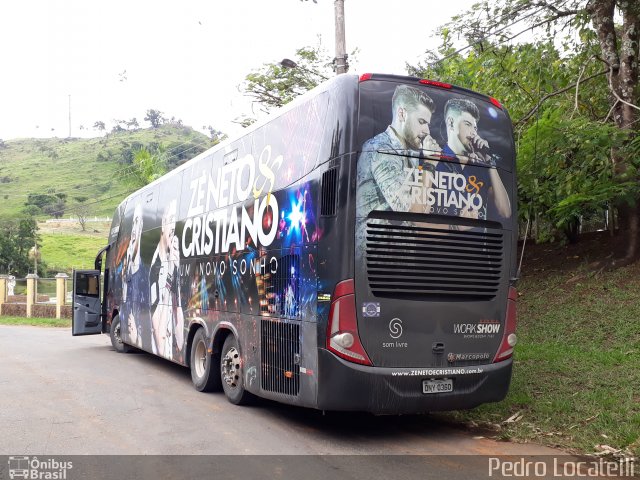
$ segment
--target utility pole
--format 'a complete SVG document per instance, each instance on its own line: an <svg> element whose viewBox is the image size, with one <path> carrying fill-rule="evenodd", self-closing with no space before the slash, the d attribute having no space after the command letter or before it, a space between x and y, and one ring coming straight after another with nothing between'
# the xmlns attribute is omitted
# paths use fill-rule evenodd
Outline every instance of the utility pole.
<svg viewBox="0 0 640 480"><path fill-rule="evenodd" d="M335 8L335 38L336 52L334 60L334 63L336 74L342 74L347 72L349 66L347 60L345 36L344 9L344 0L335 0L334 4Z"/></svg>

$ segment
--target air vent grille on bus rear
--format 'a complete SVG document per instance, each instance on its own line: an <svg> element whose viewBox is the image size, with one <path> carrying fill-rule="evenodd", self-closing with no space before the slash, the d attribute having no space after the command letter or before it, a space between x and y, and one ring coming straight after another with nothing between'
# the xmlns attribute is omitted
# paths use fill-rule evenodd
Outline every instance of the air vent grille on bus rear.
<svg viewBox="0 0 640 480"><path fill-rule="evenodd" d="M490 300L498 293L503 260L503 234L499 231L479 231L451 230L445 225L441 226L431 224L427 226L399 224L394 225L369 219L367 223L366 264L369 286L374 296L428 300Z"/></svg>
<svg viewBox="0 0 640 480"><path fill-rule="evenodd" d="M321 212L321 216L333 216L336 214L337 196L337 190L338 168L331 168L323 173L322 182Z"/></svg>
<svg viewBox="0 0 640 480"><path fill-rule="evenodd" d="M261 328L261 362L262 368L261 381L263 390L294 396L298 395L300 386L300 373L299 360L300 356L299 325L295 324L269 320L263 318L260 322Z"/></svg>

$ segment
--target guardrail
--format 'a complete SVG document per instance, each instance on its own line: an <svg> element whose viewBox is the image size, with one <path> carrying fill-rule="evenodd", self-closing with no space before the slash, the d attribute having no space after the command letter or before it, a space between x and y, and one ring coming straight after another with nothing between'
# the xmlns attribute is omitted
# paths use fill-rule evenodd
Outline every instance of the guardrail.
<svg viewBox="0 0 640 480"><path fill-rule="evenodd" d="M71 318L72 308L70 304L69 277L63 273L58 273L55 278L40 278L33 273L22 279L17 279L12 276L0 275L0 315L7 315L28 317L57 318Z"/></svg>

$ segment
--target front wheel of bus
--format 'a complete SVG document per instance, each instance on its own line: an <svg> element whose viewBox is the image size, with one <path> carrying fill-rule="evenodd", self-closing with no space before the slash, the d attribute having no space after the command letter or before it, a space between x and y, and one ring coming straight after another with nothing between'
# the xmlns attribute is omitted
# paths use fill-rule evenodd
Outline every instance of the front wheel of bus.
<svg viewBox="0 0 640 480"><path fill-rule="evenodd" d="M195 334L193 340L191 347L190 362L191 376L194 387L201 392L220 391L222 386L219 372L215 367L218 363L217 357L213 357L210 350L207 347L207 339L203 328L199 328Z"/></svg>
<svg viewBox="0 0 640 480"><path fill-rule="evenodd" d="M244 383L241 358L237 340L233 335L229 335L225 340L222 352L220 366L222 382L222 386L227 397L230 402L237 405L249 404L253 396L244 389Z"/></svg>
<svg viewBox="0 0 640 480"><path fill-rule="evenodd" d="M118 314L112 320L111 324L110 333L110 337L112 345L118 353L128 353L134 349L122 341L121 332L121 324L120 319Z"/></svg>

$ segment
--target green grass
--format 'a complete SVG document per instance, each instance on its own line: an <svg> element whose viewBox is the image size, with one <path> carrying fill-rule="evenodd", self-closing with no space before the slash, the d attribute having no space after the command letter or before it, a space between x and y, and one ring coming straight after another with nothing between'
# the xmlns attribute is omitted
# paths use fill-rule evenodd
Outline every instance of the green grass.
<svg viewBox="0 0 640 480"><path fill-rule="evenodd" d="M108 227L101 226L97 235L95 232L55 233L53 230L49 233L41 233L41 258L46 264L49 271L54 273L64 272L70 274L72 269L77 269L84 268L89 269L93 268L96 255L100 249L107 243ZM93 229L90 223L88 229Z"/></svg>
<svg viewBox="0 0 640 480"><path fill-rule="evenodd" d="M564 272L546 270L525 275L520 285L518 335L512 383L507 397L503 402L485 405L470 411L445 414L451 418L474 422L494 430L499 438L548 444L581 453L594 453L598 451L597 445L607 445L634 455L640 454L640 263L613 272L591 273L586 267ZM522 418L516 422L503 423L518 412Z"/></svg>
<svg viewBox="0 0 640 480"><path fill-rule="evenodd" d="M127 195L137 188L127 174L131 169L127 162L132 152L143 145L152 148L163 146L171 167L190 158L209 147L211 143L208 137L188 127L166 124L156 129L140 129L110 134L104 137L86 139L74 138L24 139L8 140L0 150L0 219L22 216L28 194L43 193L51 190L67 195L65 218L73 217L74 209L78 202L76 198L86 197L90 217L94 216L111 218L116 207ZM41 221L39 228L42 258L51 273L63 272L70 273L73 268L92 268L96 254L106 241L111 222L102 224L86 223L87 232L82 232L78 224L66 224L52 225ZM47 215L38 215L38 220L45 220Z"/></svg>
<svg viewBox="0 0 640 480"><path fill-rule="evenodd" d="M0 325L21 325L45 327L71 327L71 320L65 319L37 318L31 318L7 316L0 316Z"/></svg>
<svg viewBox="0 0 640 480"><path fill-rule="evenodd" d="M19 216L29 193L45 193L50 189L67 194L67 207L64 217L72 215L76 201L74 197L88 197L87 203L91 209L91 215L111 216L118 203L136 188L127 179L127 153L142 145L154 147L163 144L172 166L194 156L211 145L208 137L190 128L168 124L156 129L141 129L110 134L104 137L86 139L74 138L25 139L5 140L5 147L0 148L0 217Z"/></svg>

